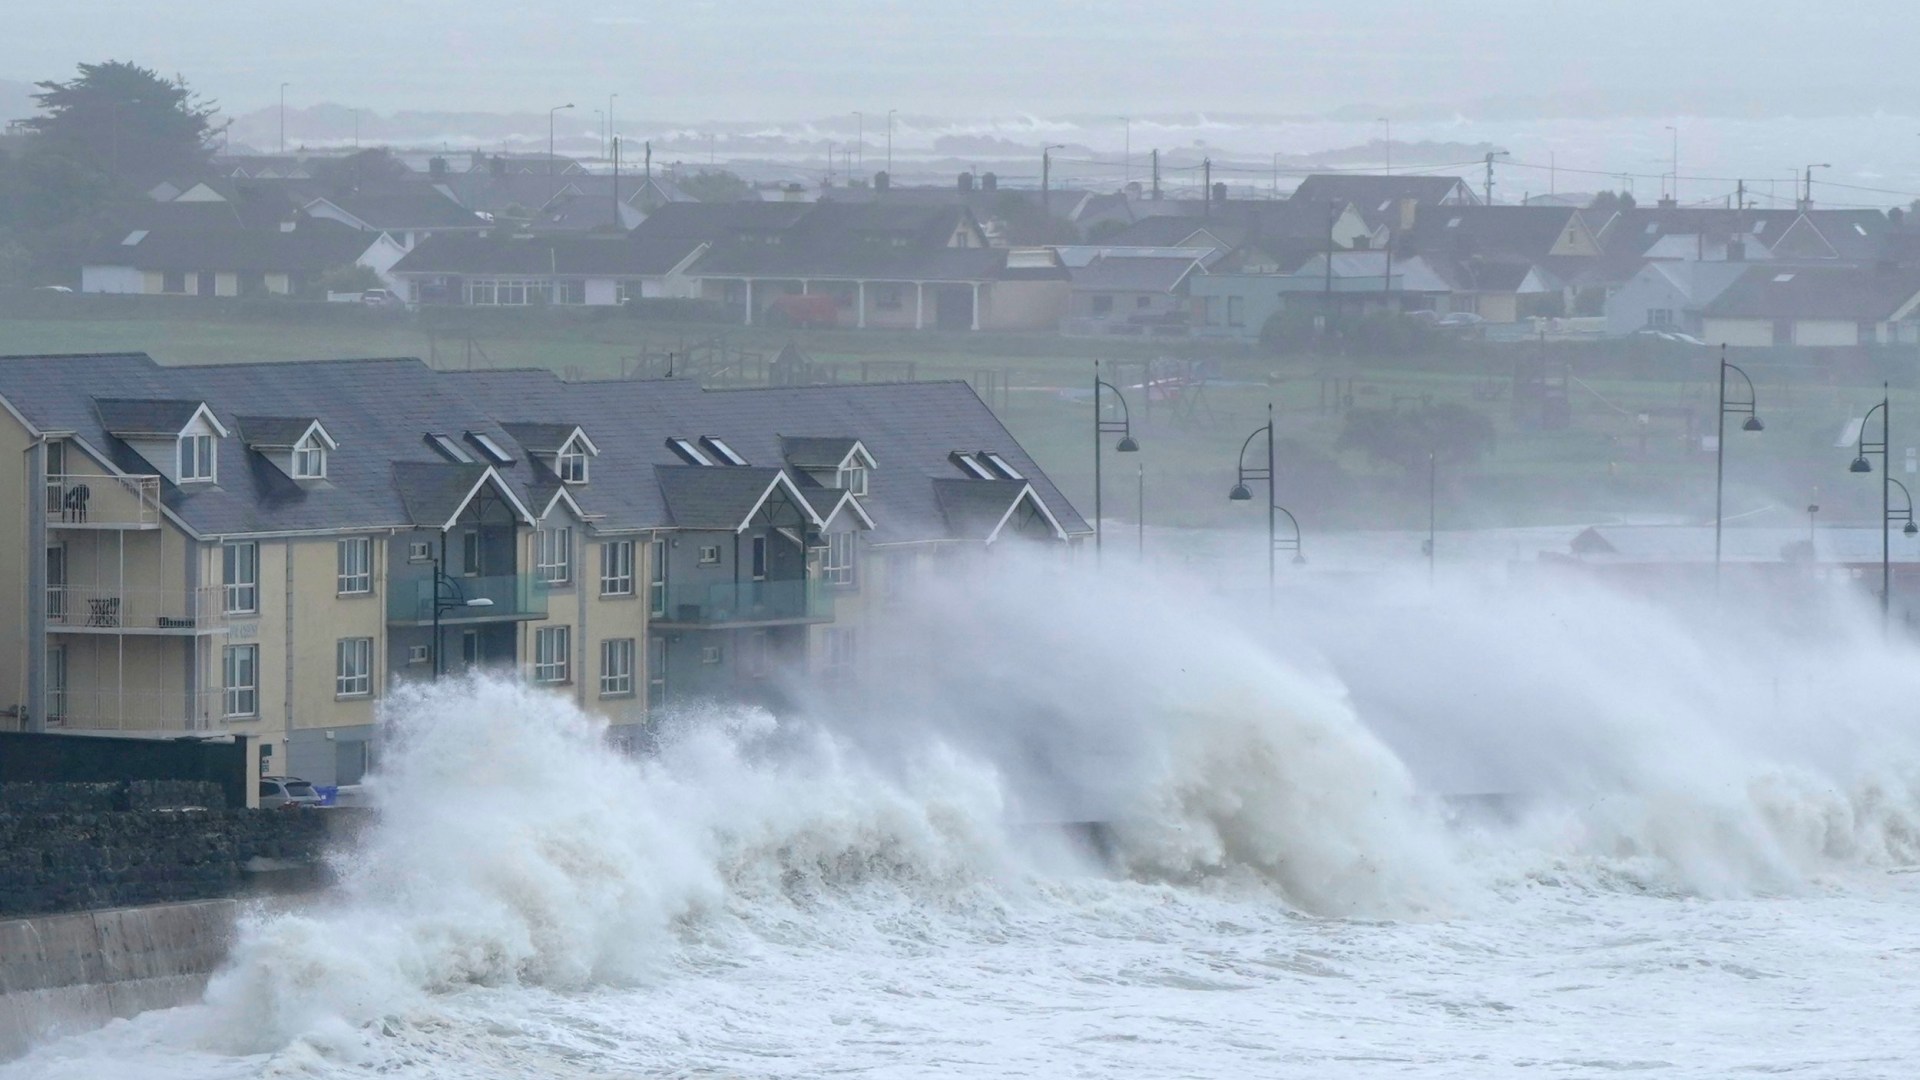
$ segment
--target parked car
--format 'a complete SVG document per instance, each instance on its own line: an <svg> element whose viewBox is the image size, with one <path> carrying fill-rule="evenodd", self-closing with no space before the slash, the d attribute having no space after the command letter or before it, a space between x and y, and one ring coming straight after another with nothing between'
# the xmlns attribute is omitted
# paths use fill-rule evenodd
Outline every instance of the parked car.
<svg viewBox="0 0 1920 1080"><path fill-rule="evenodd" d="M383 288L365 290L361 295L361 302L368 307L398 307L403 306L403 302L391 291Z"/></svg>
<svg viewBox="0 0 1920 1080"><path fill-rule="evenodd" d="M1485 323L1486 319L1478 314L1470 312L1451 312L1439 318L1437 325L1445 327L1476 327Z"/></svg>
<svg viewBox="0 0 1920 1080"><path fill-rule="evenodd" d="M259 785L259 804L262 809L302 809L321 806L324 800L311 783L300 778L280 776L262 776Z"/></svg>

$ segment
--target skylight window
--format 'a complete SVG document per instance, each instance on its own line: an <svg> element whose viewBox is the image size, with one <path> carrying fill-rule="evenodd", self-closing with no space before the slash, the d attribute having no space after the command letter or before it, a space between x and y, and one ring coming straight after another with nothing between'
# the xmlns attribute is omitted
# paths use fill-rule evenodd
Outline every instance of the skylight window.
<svg viewBox="0 0 1920 1080"><path fill-rule="evenodd" d="M426 438L429 443L443 456L453 463L470 464L473 460L460 445L447 435L442 433L429 433Z"/></svg>
<svg viewBox="0 0 1920 1080"><path fill-rule="evenodd" d="M1021 480L1025 478L999 454L992 451L981 451L978 456L995 473L1002 478L1013 480Z"/></svg>
<svg viewBox="0 0 1920 1080"><path fill-rule="evenodd" d="M467 431L466 438L473 443L490 462L496 465L507 465L513 462L513 457L491 437L482 433Z"/></svg>
<svg viewBox="0 0 1920 1080"><path fill-rule="evenodd" d="M961 451L956 451L950 454L950 459L959 467L973 478L986 480L997 479L996 475L972 455Z"/></svg>
<svg viewBox="0 0 1920 1080"><path fill-rule="evenodd" d="M135 246L142 242L149 234L149 230L134 230L125 237L122 242L123 246Z"/></svg>
<svg viewBox="0 0 1920 1080"><path fill-rule="evenodd" d="M1863 237L1868 236L1867 231L1862 224L1855 222L1853 227L1857 234Z"/></svg>
<svg viewBox="0 0 1920 1080"><path fill-rule="evenodd" d="M1791 273L1783 273L1777 275L1772 279L1774 283L1784 283L1789 282L1793 279L1795 275Z"/></svg>
<svg viewBox="0 0 1920 1080"><path fill-rule="evenodd" d="M711 466L715 463L698 447L691 441L682 437L669 437L666 444L690 464L701 466Z"/></svg>
<svg viewBox="0 0 1920 1080"><path fill-rule="evenodd" d="M1446 227L1449 229L1457 228L1461 223L1463 219L1461 216L1454 216L1449 221Z"/></svg>
<svg viewBox="0 0 1920 1080"><path fill-rule="evenodd" d="M746 460L719 438L715 436L702 436L699 442L717 458L732 466L744 466L748 464Z"/></svg>

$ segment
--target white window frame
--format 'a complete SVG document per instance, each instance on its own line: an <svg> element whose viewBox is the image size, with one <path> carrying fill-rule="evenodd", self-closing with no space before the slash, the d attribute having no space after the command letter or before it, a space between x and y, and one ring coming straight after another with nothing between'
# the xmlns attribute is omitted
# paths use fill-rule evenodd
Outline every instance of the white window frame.
<svg viewBox="0 0 1920 1080"><path fill-rule="evenodd" d="M703 665L717 665L723 662L724 654L720 645L706 645L701 648L700 660Z"/></svg>
<svg viewBox="0 0 1920 1080"><path fill-rule="evenodd" d="M481 531L477 528L469 528L462 533L462 577L484 577L485 543Z"/></svg>
<svg viewBox="0 0 1920 1080"><path fill-rule="evenodd" d="M316 435L309 434L294 447L292 454L292 478L297 479L325 479L327 475L327 448Z"/></svg>
<svg viewBox="0 0 1920 1080"><path fill-rule="evenodd" d="M178 439L176 471L180 483L217 483L217 458L212 434L182 434Z"/></svg>
<svg viewBox="0 0 1920 1080"><path fill-rule="evenodd" d="M535 632L535 658L533 680L537 684L556 685L568 683L570 676L570 627L563 625L537 628Z"/></svg>
<svg viewBox="0 0 1920 1080"><path fill-rule="evenodd" d="M746 676L754 678L765 678L771 671L771 639L768 630L760 629L751 631L748 635L744 667Z"/></svg>
<svg viewBox="0 0 1920 1080"><path fill-rule="evenodd" d="M409 541L408 558L409 563L429 562L433 560L433 546L431 541Z"/></svg>
<svg viewBox="0 0 1920 1080"><path fill-rule="evenodd" d="M634 595L634 565L635 545L632 540L610 540L601 544L601 564L600 595L604 597L630 597Z"/></svg>
<svg viewBox="0 0 1920 1080"><path fill-rule="evenodd" d="M636 642L634 638L613 638L602 641L601 661L600 697L629 697L635 694L635 680Z"/></svg>
<svg viewBox="0 0 1920 1080"><path fill-rule="evenodd" d="M558 452L555 459L555 472L563 483L576 485L588 483L589 475L588 453L579 444L577 436Z"/></svg>
<svg viewBox="0 0 1920 1080"><path fill-rule="evenodd" d="M563 525L539 528L536 532L536 573L537 579L550 585L564 585L571 582L572 527Z"/></svg>
<svg viewBox="0 0 1920 1080"><path fill-rule="evenodd" d="M706 566L719 565L721 561L721 545L699 545L699 565Z"/></svg>
<svg viewBox="0 0 1920 1080"><path fill-rule="evenodd" d="M823 577L828 583L836 585L852 585L855 580L855 556L856 548L853 532L837 532L827 534L827 546L823 561Z"/></svg>
<svg viewBox="0 0 1920 1080"><path fill-rule="evenodd" d="M353 698L370 697L372 693L373 641L370 636L339 639L336 650L336 698Z"/></svg>
<svg viewBox="0 0 1920 1080"><path fill-rule="evenodd" d="M868 470L863 464L851 464L840 470L839 486L859 497L868 495Z"/></svg>
<svg viewBox="0 0 1920 1080"><path fill-rule="evenodd" d="M258 544L253 541L238 541L222 544L223 609L225 614L256 614L259 609L259 563Z"/></svg>
<svg viewBox="0 0 1920 1080"><path fill-rule="evenodd" d="M666 540L657 538L649 544L649 612L654 617L665 617L668 601L668 546Z"/></svg>
<svg viewBox="0 0 1920 1080"><path fill-rule="evenodd" d="M372 539L367 537L351 537L341 539L337 542L336 563L336 595L345 596L369 595L372 591Z"/></svg>
<svg viewBox="0 0 1920 1080"><path fill-rule="evenodd" d="M668 658L670 646L668 640L660 635L651 635L648 639L649 644L646 675L647 689L647 706L650 710L665 705L668 689Z"/></svg>
<svg viewBox="0 0 1920 1080"><path fill-rule="evenodd" d="M259 716L259 645L225 646L222 658L223 715L229 719L243 719Z"/></svg>
<svg viewBox="0 0 1920 1080"><path fill-rule="evenodd" d="M770 547L768 537L760 534L751 538L750 553L750 575L753 581L764 581L769 577L770 561Z"/></svg>
<svg viewBox="0 0 1920 1080"><path fill-rule="evenodd" d="M822 639L821 669L823 673L842 674L849 672L856 666L858 655L858 637L854 627L826 627Z"/></svg>

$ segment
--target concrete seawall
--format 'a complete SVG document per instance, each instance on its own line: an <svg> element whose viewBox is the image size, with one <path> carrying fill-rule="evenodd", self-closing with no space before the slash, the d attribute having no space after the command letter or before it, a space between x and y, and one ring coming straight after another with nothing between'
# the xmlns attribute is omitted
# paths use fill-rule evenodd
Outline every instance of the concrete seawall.
<svg viewBox="0 0 1920 1080"><path fill-rule="evenodd" d="M204 901L91 911L0 921L0 1061L19 1056L33 1043L98 1027L114 1018L197 1001L212 971L225 959L233 937L237 906L234 900Z"/></svg>

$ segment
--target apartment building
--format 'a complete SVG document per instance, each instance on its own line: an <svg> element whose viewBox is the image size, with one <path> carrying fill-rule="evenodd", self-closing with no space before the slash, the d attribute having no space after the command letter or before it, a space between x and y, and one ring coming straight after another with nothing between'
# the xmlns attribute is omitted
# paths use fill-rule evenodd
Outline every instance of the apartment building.
<svg viewBox="0 0 1920 1080"><path fill-rule="evenodd" d="M411 358L165 368L137 354L0 357L0 499L22 508L20 544L0 548L0 721L31 730L249 735L259 743L263 768L330 784L355 782L377 757L380 702L395 685L486 669L544 685L609 718L617 737L634 739L660 710L709 699L783 704L797 684L851 679L899 581L1021 542L1069 548L1091 530L964 382L708 391L684 381L566 383L547 371L440 373Z"/></svg>

